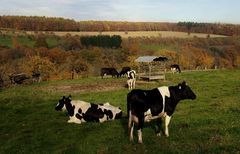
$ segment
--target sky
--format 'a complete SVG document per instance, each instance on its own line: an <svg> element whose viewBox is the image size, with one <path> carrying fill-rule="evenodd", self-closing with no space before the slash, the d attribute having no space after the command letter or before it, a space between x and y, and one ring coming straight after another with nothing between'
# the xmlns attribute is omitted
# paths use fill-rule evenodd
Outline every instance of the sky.
<svg viewBox="0 0 240 154"><path fill-rule="evenodd" d="M0 15L12 15L35 16L60 17L68 18L73 19L77 21L88 20L115 21L142 21L165 22L173 22L186 21L197 22L220 23L225 23L240 24L240 0L0 0Z"/></svg>

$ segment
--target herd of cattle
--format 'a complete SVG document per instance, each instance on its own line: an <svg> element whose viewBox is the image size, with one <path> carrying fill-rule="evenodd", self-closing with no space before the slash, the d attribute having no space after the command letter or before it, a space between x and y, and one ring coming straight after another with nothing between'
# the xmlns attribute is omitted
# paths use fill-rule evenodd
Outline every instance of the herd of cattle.
<svg viewBox="0 0 240 154"><path fill-rule="evenodd" d="M107 74L108 75L127 75L127 82L129 90L131 90L127 95L127 104L128 128L130 137L130 141L133 141L134 124L136 124L138 133L138 143L142 143L142 130L145 122L149 122L156 119L157 123L155 133L156 131L157 136L160 136L162 122L164 122L164 128L163 132L165 136L169 137L169 132L168 127L171 118L177 105L181 100L188 99L196 99L196 95L186 83L185 81L174 86L164 86L149 90L135 89L136 71L125 68L118 74L116 70L112 68L103 68L101 72L102 77ZM63 96L58 102L55 108L58 111L67 111L69 118L68 123L75 123L80 124L84 122L100 122L100 123L111 120L118 119L122 118L123 113L120 107L113 106L109 103L99 104L91 103L80 100L72 100L70 95L67 97ZM180 68L174 68L180 73Z"/></svg>

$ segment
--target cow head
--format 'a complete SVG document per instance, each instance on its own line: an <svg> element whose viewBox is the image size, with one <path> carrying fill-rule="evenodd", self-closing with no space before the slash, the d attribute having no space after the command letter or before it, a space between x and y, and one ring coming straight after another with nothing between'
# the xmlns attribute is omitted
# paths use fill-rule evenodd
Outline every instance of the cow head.
<svg viewBox="0 0 240 154"><path fill-rule="evenodd" d="M185 81L183 81L183 82L178 84L178 86L177 86L180 93L181 100L182 99L194 99L192 100L196 99L196 95L195 94L188 85L187 86Z"/></svg>
<svg viewBox="0 0 240 154"><path fill-rule="evenodd" d="M59 111L66 110L64 103L66 98L64 95L58 102L58 103L55 108L55 110Z"/></svg>
<svg viewBox="0 0 240 154"><path fill-rule="evenodd" d="M71 95L70 95L67 97L63 96L58 102L55 108L55 110L60 111L65 111L66 109L66 104L69 104L71 101Z"/></svg>

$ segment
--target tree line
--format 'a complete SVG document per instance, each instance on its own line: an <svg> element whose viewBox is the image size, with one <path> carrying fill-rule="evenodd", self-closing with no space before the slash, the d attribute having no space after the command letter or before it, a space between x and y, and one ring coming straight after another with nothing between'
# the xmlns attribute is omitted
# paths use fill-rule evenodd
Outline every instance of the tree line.
<svg viewBox="0 0 240 154"><path fill-rule="evenodd" d="M190 33L194 32L199 33L218 34L231 36L236 35L240 35L240 25L229 24L213 23L206 23L184 22L175 23L159 22L132 22L110 21L76 21L71 19L67 19L63 18L54 17L24 16L0 16L0 28L6 29L10 28L11 29L27 31L99 31L97 32L106 31L126 31L124 32L131 31L180 31Z"/></svg>

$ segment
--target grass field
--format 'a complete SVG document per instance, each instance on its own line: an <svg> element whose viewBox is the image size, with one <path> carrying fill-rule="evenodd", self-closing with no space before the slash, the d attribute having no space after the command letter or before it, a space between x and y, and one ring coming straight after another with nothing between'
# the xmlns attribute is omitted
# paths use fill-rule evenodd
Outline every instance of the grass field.
<svg viewBox="0 0 240 154"><path fill-rule="evenodd" d="M141 88L148 89L164 85L174 85L185 80L197 95L197 99L193 101L189 100L180 102L174 114L169 127L170 136L168 138L164 136L158 137L154 134L153 123L146 124L143 130L143 145L137 144L136 133L134 143L129 143L127 131L127 118L99 124L100 123L68 124L67 122L68 118L65 112L55 112L54 108L61 96L71 94L73 98L97 103L108 102L121 107L126 117L126 97L128 90L124 87L125 83L125 79L103 79L94 77L76 80L67 80L61 81L43 82L39 84L14 86L10 88L0 90L0 153L152 153L236 153L240 153L240 70L220 70L209 72L185 72L181 74L166 74L166 81L154 82L137 82L137 88Z"/></svg>
<svg viewBox="0 0 240 154"><path fill-rule="evenodd" d="M199 33L191 33L189 36L186 32L182 32L166 31L128 31L127 33L123 31L115 31L111 32L55 32L53 33L59 36L63 36L67 34L68 33L72 35L77 35L81 36L90 35L100 35L98 34L105 35L119 35L123 38L134 37L158 37L160 36L164 38L172 37L179 38L191 38L196 37L203 38L207 38L207 35L209 34ZM222 35L217 35L211 34L210 37L226 37ZM29 32L30 34L33 32Z"/></svg>

